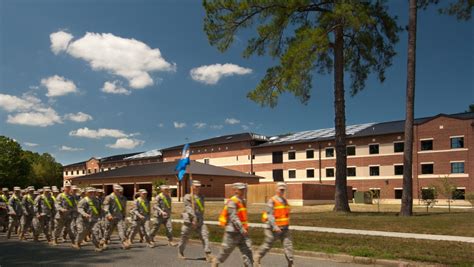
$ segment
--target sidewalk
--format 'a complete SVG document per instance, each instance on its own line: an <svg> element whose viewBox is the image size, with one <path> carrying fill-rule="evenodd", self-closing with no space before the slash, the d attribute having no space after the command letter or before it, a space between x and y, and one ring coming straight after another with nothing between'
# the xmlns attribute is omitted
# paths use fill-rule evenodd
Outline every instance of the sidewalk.
<svg viewBox="0 0 474 267"><path fill-rule="evenodd" d="M315 227L311 226L297 226L291 225L291 230L296 231L324 232L328 233L347 234L360 235L373 236L386 237L403 238L416 239L427 240L444 241L448 241L470 243L474 243L474 237L454 236L444 235L422 234L411 233L379 231L367 230L346 229L340 228ZM249 223L250 227L260 228L264 228L267 224L257 223ZM218 225L218 221L205 221L204 223L208 225ZM174 220L172 222L183 223L183 220Z"/></svg>

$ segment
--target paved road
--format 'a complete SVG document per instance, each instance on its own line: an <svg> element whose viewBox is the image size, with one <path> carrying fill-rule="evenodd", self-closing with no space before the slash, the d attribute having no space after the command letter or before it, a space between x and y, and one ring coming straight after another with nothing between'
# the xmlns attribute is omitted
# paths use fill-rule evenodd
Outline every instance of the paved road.
<svg viewBox="0 0 474 267"><path fill-rule="evenodd" d="M176 257L177 253L176 248L169 247L164 245L164 241L159 241L158 246L152 249L140 243L134 244L130 250L124 250L120 249L118 240L113 240L113 244L109 246L108 250L101 253L94 252L90 244L85 246L80 250L72 249L69 244L61 244L56 247L47 246L45 242L35 243L31 241L21 242L17 240L7 240L4 233L0 233L0 266L28 266L32 265L59 266L63 265L74 266L169 266L210 266L205 260L201 246L196 243L191 243L185 251L186 260L181 260ZM310 267L319 266L337 267L356 266L365 266L360 265L332 262L306 257L301 257L297 256L295 260L296 265L301 267L306 266ZM262 265L275 267L282 266L287 266L283 255L275 254L269 254L262 260ZM240 252L234 251L227 261L221 266L241 266ZM219 247L211 247L214 253L218 252Z"/></svg>

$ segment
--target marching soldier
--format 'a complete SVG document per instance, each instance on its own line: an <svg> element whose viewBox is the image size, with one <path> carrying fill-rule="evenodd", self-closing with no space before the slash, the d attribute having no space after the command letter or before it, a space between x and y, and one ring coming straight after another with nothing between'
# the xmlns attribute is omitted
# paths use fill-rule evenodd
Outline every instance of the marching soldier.
<svg viewBox="0 0 474 267"><path fill-rule="evenodd" d="M104 194L104 190L102 189L97 189L96 192L96 196L100 210L101 210L100 215L99 221L98 223L99 227L100 239L98 240L102 240L104 238L105 234L105 218L103 210Z"/></svg>
<svg viewBox="0 0 474 267"><path fill-rule="evenodd" d="M55 206L56 210L56 214L54 220L55 224L54 235L54 239L52 245L58 245L58 240L63 230L64 231L64 235L68 235L73 245L74 245L75 235L72 230L72 222L74 218L75 212L77 211L77 207L75 198L71 192L71 185L69 181L65 181L64 187L64 191L56 197Z"/></svg>
<svg viewBox="0 0 474 267"><path fill-rule="evenodd" d="M2 231L5 232L7 231L8 227L9 220L8 217L8 188L2 188L2 190L0 192L0 226L4 227L3 228Z"/></svg>
<svg viewBox="0 0 474 267"><path fill-rule="evenodd" d="M103 250L99 242L100 238L100 229L99 220L101 217L101 213L100 204L97 198L95 197L96 189L91 187L86 189L86 194L84 198L78 203L78 215L77 223L78 233L76 237L75 244L72 246L77 249L80 249L80 245L86 236L86 235L91 234L91 240L95 247L95 251L100 252Z"/></svg>
<svg viewBox="0 0 474 267"><path fill-rule="evenodd" d="M245 197L246 184L242 183L234 183L232 186L234 190L234 195L227 202L219 217L219 225L225 227L225 231L222 243L222 247L219 254L212 262L212 266L217 267L219 264L224 262L232 252L237 245L242 254L244 266L253 266L253 260L251 246L251 241L248 235L248 218Z"/></svg>
<svg viewBox="0 0 474 267"><path fill-rule="evenodd" d="M81 199L81 190L75 185L73 185L71 186L72 192L71 194L74 200L76 206L76 208L78 203ZM71 227L73 235L76 236L77 234L77 230L76 221L78 217L78 215L77 208L73 211L72 212L72 216ZM63 235L64 239L66 239L66 232L64 232Z"/></svg>
<svg viewBox="0 0 474 267"><path fill-rule="evenodd" d="M127 199L123 195L123 187L117 184L113 185L113 192L105 198L104 203L104 210L106 218L106 229L104 238L101 241L101 245L105 247L106 242L110 241L111 234L117 226L119 236L122 243L122 249L130 249L130 244L127 239L126 234L126 227L125 223L126 215L126 207Z"/></svg>
<svg viewBox="0 0 474 267"><path fill-rule="evenodd" d="M9 225L7 235L7 239L10 239L12 231L15 232L16 230L20 225L20 220L23 214L23 208L21 198L21 188L19 187L14 187L14 192L12 196L10 198L8 202L9 214L10 216L9 221Z"/></svg>
<svg viewBox="0 0 474 267"><path fill-rule="evenodd" d="M184 213L182 214L184 222L181 229L181 239L178 245L178 256L184 259L184 251L190 235L192 231L196 231L202 241L202 242L206 256L206 261L211 262L211 250L209 244L209 232L206 225L204 223L204 196L200 194L200 189L201 185L200 181L193 180L192 184L193 188L193 194L186 194L184 197Z"/></svg>
<svg viewBox="0 0 474 267"><path fill-rule="evenodd" d="M55 219L57 213L56 206L57 198L60 192L56 185L51 187L52 191L52 195L51 197L53 200L55 207L52 217L53 218L51 224L51 231L54 238L54 232L56 228Z"/></svg>
<svg viewBox="0 0 474 267"><path fill-rule="evenodd" d="M34 231L33 224L33 218L35 217L35 213L34 206L35 206L34 199L34 193L35 189L32 185L27 188L27 194L22 198L23 214L21 221L20 240L25 240L25 234L27 234L30 230Z"/></svg>
<svg viewBox="0 0 474 267"><path fill-rule="evenodd" d="M161 225L165 225L166 234L168 241L168 246L177 246L173 241L172 228L171 211L172 213L172 202L171 197L169 191L169 185L162 185L158 188L162 191L156 197L156 202L154 206L156 221L153 225L149 235L153 241L155 236Z"/></svg>
<svg viewBox="0 0 474 267"><path fill-rule="evenodd" d="M130 231L129 239L129 243L131 243L135 237L136 234L140 232L144 235L144 237L150 248L154 248L154 244L150 237L146 231L145 226L148 221L150 221L150 204L147 198L148 192L144 189L139 189L140 196L135 200L134 206L131 211L132 217L132 225Z"/></svg>
<svg viewBox="0 0 474 267"><path fill-rule="evenodd" d="M51 229L52 217L55 208L54 205L53 200L51 197L51 187L44 186L42 194L37 196L35 200L35 212L38 220L35 220L36 225L34 233L34 237L35 241L38 241L38 237L41 231L45 236L48 242L51 244L52 238L50 230Z"/></svg>
<svg viewBox="0 0 474 267"><path fill-rule="evenodd" d="M289 267L293 265L293 247L291 235L289 229L289 218L290 208L287 199L285 198L286 184L280 181L277 185L276 193L267 203L266 211L262 215L262 221L267 223L267 228L265 228L265 238L264 242L260 247L254 260L256 266L260 266L260 262L261 260L271 248L275 240L277 239L281 240Z"/></svg>

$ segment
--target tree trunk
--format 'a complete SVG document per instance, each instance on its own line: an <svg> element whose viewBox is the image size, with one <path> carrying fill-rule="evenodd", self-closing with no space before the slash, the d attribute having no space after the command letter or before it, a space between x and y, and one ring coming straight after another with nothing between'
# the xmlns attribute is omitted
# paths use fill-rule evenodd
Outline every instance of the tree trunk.
<svg viewBox="0 0 474 267"><path fill-rule="evenodd" d="M403 182L402 203L400 213L401 216L411 216L413 211L413 184L412 180L413 148L413 135L414 113L415 87L415 76L416 54L416 35L417 13L417 0L410 0L409 5L408 45L407 64L407 76L406 99L406 115L404 135L404 161Z"/></svg>
<svg viewBox="0 0 474 267"><path fill-rule="evenodd" d="M344 85L344 67L343 26L339 25L335 30L334 53L334 75L335 115L335 132L336 154L336 169L335 192L335 204L334 211L339 212L350 212L350 208L348 203L347 190L347 169L346 140L345 112Z"/></svg>

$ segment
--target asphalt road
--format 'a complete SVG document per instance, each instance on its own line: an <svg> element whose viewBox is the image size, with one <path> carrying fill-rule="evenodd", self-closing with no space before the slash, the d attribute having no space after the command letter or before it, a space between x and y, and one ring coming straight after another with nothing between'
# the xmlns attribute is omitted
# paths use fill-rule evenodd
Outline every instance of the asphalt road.
<svg viewBox="0 0 474 267"><path fill-rule="evenodd" d="M191 242L188 246L185 252L186 260L177 259L177 248L165 246L164 240L158 240L156 248L149 248L143 243L135 243L130 250L123 250L121 249L117 238L113 239L107 250L101 253L94 252L92 244L87 244L79 250L71 248L69 243L63 243L56 247L51 247L44 241L37 243L30 241L19 241L15 238L7 241L4 233L0 233L0 267L11 266L29 266L34 265L55 266L61 266L65 265L72 266L148 266L210 266L210 263L206 263L201 245L195 242ZM337 267L350 266L365 266L360 265L341 263L297 256L294 264L300 267L306 266L310 267L319 266ZM282 266L286 266L286 261L283 255L269 253L262 261L262 266L270 266L275 267ZM220 266L242 266L239 250L235 250L226 262ZM212 246L213 253L217 253L220 247Z"/></svg>

